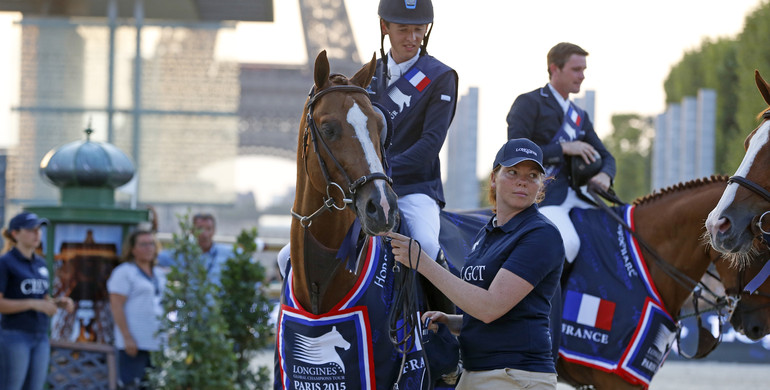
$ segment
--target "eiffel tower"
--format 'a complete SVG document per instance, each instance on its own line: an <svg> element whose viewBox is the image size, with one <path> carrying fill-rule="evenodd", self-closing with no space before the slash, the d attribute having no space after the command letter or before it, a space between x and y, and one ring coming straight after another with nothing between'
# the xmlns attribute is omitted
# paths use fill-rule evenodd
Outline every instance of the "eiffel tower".
<svg viewBox="0 0 770 390"><path fill-rule="evenodd" d="M300 66L283 66L252 64L241 65L240 79L241 89L239 139L239 155L264 154L287 158L293 160L296 155L297 134L303 105L313 82L312 76L314 61L320 51L326 50L332 71L352 76L362 65L356 46L347 12L343 0L299 0L300 11L307 51L308 64Z"/></svg>

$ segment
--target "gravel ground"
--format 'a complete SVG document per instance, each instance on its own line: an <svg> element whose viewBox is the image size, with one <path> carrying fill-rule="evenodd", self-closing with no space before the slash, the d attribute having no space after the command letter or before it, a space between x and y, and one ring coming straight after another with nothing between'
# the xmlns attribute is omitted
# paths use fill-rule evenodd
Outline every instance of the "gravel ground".
<svg viewBox="0 0 770 390"><path fill-rule="evenodd" d="M715 390L719 389L740 390L751 390L770 389L770 364L702 362L676 361L668 360L654 378L650 386L650 390ZM272 371L273 365L273 350L266 350L258 355L254 363L258 365L267 365ZM563 384L559 384L556 390L568 390L573 388Z"/></svg>

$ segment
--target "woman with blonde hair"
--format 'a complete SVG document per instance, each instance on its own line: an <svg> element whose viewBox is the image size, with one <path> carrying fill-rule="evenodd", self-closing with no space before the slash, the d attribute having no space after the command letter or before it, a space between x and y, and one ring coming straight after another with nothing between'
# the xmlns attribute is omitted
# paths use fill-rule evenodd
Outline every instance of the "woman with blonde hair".
<svg viewBox="0 0 770 390"><path fill-rule="evenodd" d="M538 211L537 201L542 197L545 175L542 150L529 139L513 139L504 144L496 156L490 176L490 194L496 213L476 236L473 246L458 277L432 261L411 238L389 232L394 257L398 262L417 270L456 304L465 314L458 315L432 311L424 313L422 320L430 319L432 330L442 323L458 336L464 369L457 386L457 390L474 389L555 389L557 380L553 357L549 324L550 302L558 286L564 258L564 250L558 229Z"/></svg>

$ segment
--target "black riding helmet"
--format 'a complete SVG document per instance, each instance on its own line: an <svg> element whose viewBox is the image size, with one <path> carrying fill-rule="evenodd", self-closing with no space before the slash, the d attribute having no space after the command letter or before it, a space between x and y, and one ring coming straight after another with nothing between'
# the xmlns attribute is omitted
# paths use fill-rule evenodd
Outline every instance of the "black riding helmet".
<svg viewBox="0 0 770 390"><path fill-rule="evenodd" d="M380 0L378 8L378 14L382 20L391 23L417 25L430 24L429 28L424 38L421 47L420 56L427 53L427 46L433 23L434 12L431 0ZM385 35L381 33L381 55L383 59L385 58L384 45L384 39Z"/></svg>

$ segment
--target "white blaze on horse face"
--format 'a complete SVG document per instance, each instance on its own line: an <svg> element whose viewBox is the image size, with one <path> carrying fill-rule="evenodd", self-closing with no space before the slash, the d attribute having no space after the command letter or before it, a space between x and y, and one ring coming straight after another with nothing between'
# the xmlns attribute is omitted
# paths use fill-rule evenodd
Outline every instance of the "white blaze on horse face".
<svg viewBox="0 0 770 390"><path fill-rule="evenodd" d="M365 156L371 173L377 172L384 173L383 167L375 149L374 144L371 140L367 126L368 117L363 112L355 101L348 112L347 119L348 123L355 129L356 136L361 144Z"/></svg>
<svg viewBox="0 0 770 390"><path fill-rule="evenodd" d="M381 161L376 152L375 146L370 137L367 125L368 118L363 112L354 100L352 107L348 110L347 121L354 129L357 137L361 145L369 167L370 173L385 173ZM373 182L380 194L380 204L386 217L389 213L389 206L387 202L385 183L383 180L377 180Z"/></svg>
<svg viewBox="0 0 770 390"><path fill-rule="evenodd" d="M759 151L767 144L770 137L770 121L765 121L750 140L749 147L740 165L734 175L744 177L748 174ZM740 185L736 183L730 183L725 190L718 204L710 213L707 219L706 224L707 228L712 235L717 232L712 231L725 209L731 205L735 198L736 193Z"/></svg>

